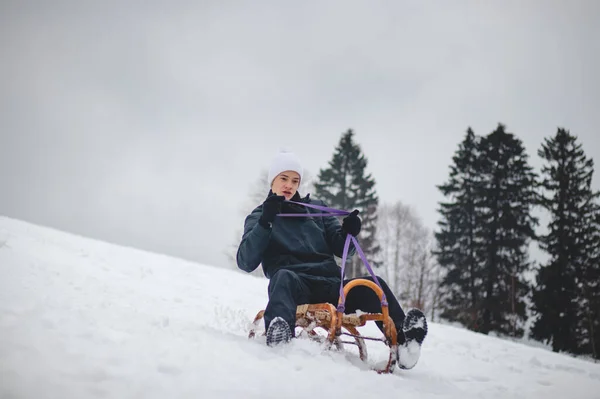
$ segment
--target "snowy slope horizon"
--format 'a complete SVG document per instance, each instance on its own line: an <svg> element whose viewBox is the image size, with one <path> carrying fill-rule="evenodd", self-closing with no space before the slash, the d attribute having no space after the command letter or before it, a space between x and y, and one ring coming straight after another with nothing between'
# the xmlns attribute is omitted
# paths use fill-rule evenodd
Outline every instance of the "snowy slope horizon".
<svg viewBox="0 0 600 399"><path fill-rule="evenodd" d="M262 338L247 340L248 328L252 318L266 305L268 281L234 271L108 243L0 216L0 398L119 398L142 397L272 398L332 395L336 397L356 398L409 396L423 398L544 398L568 395L569 399L598 397L600 390L600 364L438 323L432 323L418 366L410 371L395 370L393 375L377 375L359 360L353 348L344 353L322 350L318 344L300 339L283 348L267 348ZM376 364L386 357L386 349L381 343L369 342L370 364ZM379 332L372 324L360 330L375 337Z"/></svg>

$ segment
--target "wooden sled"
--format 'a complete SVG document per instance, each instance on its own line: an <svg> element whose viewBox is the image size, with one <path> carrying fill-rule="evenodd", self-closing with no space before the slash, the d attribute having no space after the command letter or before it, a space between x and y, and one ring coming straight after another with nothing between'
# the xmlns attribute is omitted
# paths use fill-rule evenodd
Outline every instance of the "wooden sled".
<svg viewBox="0 0 600 399"><path fill-rule="evenodd" d="M301 327L308 337L327 344L327 349L333 346L342 351L344 343L357 345L360 359L366 363L368 359L367 348L364 340L381 341L390 348L388 362L383 369L373 369L379 373L392 373L396 362L397 340L397 333L394 323L389 316L388 305L383 300L383 293L380 287L372 281L364 279L355 279L344 286L344 298L347 297L349 291L355 287L361 285L366 286L374 290L382 303L382 313L345 314L339 312L335 306L330 303L304 304L297 307L296 314L296 327ZM362 336L357 328L365 325L367 321L383 321L384 333L384 338L377 338ZM260 310L256 316L251 327L248 338L254 338L259 327L260 322L264 315L264 310ZM342 341L342 334L353 337L355 341ZM326 331L327 336L320 335L315 331L318 327ZM337 303L342 303L343 299L341 295Z"/></svg>

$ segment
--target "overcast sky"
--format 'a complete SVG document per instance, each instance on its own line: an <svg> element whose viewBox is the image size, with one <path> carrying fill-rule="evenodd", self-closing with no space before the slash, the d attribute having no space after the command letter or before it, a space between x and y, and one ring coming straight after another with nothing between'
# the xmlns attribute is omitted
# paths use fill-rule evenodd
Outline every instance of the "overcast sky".
<svg viewBox="0 0 600 399"><path fill-rule="evenodd" d="M221 266L228 262L223 250L238 239L252 186L280 146L291 148L303 159L306 169L313 175L326 166L343 132L352 127L365 154L381 201L411 203L429 227L436 227L438 201L443 199L434 186L446 181L451 158L469 125L481 136L492 131L500 121L523 140L534 167L539 170L538 147L561 126L579 137L587 154L596 160L595 189L599 189L600 147L600 1L586 1L346 1L108 1L3 1L0 7L0 214L100 239Z"/></svg>

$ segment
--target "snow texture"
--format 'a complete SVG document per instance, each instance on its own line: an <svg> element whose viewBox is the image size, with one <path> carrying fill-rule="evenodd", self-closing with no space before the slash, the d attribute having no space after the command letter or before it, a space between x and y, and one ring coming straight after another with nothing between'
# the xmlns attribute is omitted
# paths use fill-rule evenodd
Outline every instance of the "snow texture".
<svg viewBox="0 0 600 399"><path fill-rule="evenodd" d="M418 363L413 370L396 370L392 375L378 375L361 362L353 346L344 352L326 351L318 344L307 339L294 339L288 346L266 347L264 335L250 341L247 337L249 325L257 312L265 307L267 281L240 273L96 241L6 218L0 217L0 398L301 398L322 397L359 398L550 398L600 398L600 364L501 339L478 334L452 326L431 323ZM370 365L385 363L387 349L381 342L367 341ZM371 323L361 330L365 334L378 337L379 330Z"/></svg>

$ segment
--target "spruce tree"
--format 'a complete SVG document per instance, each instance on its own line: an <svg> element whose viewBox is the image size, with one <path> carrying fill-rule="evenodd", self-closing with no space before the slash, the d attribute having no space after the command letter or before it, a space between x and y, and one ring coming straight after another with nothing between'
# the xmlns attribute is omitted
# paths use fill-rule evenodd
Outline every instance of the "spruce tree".
<svg viewBox="0 0 600 399"><path fill-rule="evenodd" d="M481 301L482 263L479 249L481 245L478 237L480 228L478 209L477 188L481 183L481 162L479 152L479 137L469 128L453 158L448 181L437 187L448 200L440 203L439 212L442 218L438 223L440 230L435 233L438 248L435 252L439 265L446 272L441 284L443 292L440 307L442 308L441 317L460 322L468 328L474 330L479 330L482 311Z"/></svg>
<svg viewBox="0 0 600 399"><path fill-rule="evenodd" d="M600 359L600 210L600 206L595 206L595 214L592 218L590 225L592 231L587 241L589 257L584 272L582 279L585 283L583 287L584 304L582 318L584 326L585 335L580 343L581 352L590 354L596 359Z"/></svg>
<svg viewBox="0 0 600 399"><path fill-rule="evenodd" d="M314 185L316 197L322 200L329 206L340 209L350 210L359 209L362 222L362 229L358 238L361 246L370 264L377 268L378 264L377 258L380 248L377 244L376 239L377 212L378 200L375 188L375 181L370 174L366 174L367 160L360 147L354 140L354 132L350 129L342 135L327 168L319 170L318 178ZM357 277L365 273L365 269L359 257L355 255L347 266L346 277L350 278Z"/></svg>
<svg viewBox="0 0 600 399"><path fill-rule="evenodd" d="M585 239L584 250L585 254L581 267L577 269L577 284L579 299L576 318L575 335L575 353L590 355L596 359L600 359L600 207L593 199L590 203L590 212L583 222ZM598 192L592 196L597 199Z"/></svg>
<svg viewBox="0 0 600 399"><path fill-rule="evenodd" d="M480 238L484 241L481 254L484 264L482 292L483 298L483 308L481 332L486 333L493 331L518 337L523 333L526 314L526 299L529 294L529 288L524 275L532 268L528 258L528 249L531 239L535 238L534 228L538 221L531 213L536 197L536 175L528 164L528 157L520 139L511 133L506 132L505 127L500 123L495 131L482 138L480 147L482 184L476 187L476 196L481 202Z"/></svg>
<svg viewBox="0 0 600 399"><path fill-rule="evenodd" d="M542 169L543 178L541 182L544 191L540 197L539 203L550 215L548 234L540 238L541 248L549 254L550 258L547 264L543 265L536 276L537 282L533 297L533 308L538 317L532 328L532 338L550 342L554 351L565 351L575 353L587 353L598 357L598 335L600 319L599 255L600 239L597 198L599 194L592 191L593 160L586 157L576 137L560 127L554 137L545 139L538 155L546 162Z"/></svg>

